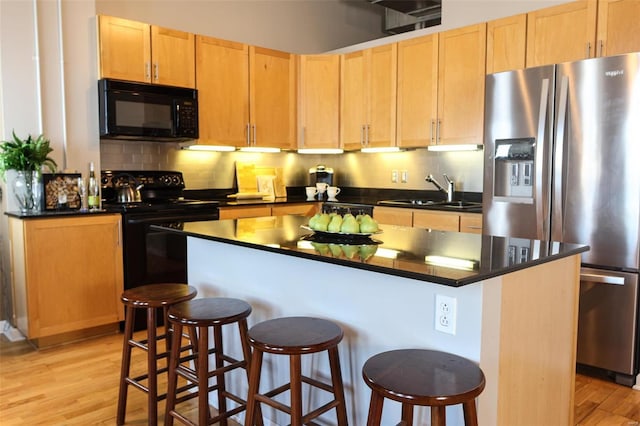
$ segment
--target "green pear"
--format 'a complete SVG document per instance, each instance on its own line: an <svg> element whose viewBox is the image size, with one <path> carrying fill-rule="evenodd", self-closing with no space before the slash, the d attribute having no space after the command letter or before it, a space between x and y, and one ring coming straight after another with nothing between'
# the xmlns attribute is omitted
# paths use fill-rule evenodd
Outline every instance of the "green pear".
<svg viewBox="0 0 640 426"><path fill-rule="evenodd" d="M328 245L328 244L323 243L311 242L311 244L317 252L321 254L322 255L329 255L330 253L330 249Z"/></svg>
<svg viewBox="0 0 640 426"><path fill-rule="evenodd" d="M320 217L316 223L316 227L315 230L322 231L327 231L328 226L330 221L330 217L329 214L323 213Z"/></svg>
<svg viewBox="0 0 640 426"><path fill-rule="evenodd" d="M377 245L373 244L367 244L369 245L364 245L360 246L360 257L362 261L366 261L367 260L375 254L377 250Z"/></svg>
<svg viewBox="0 0 640 426"><path fill-rule="evenodd" d="M334 258L335 257L340 257L342 254L343 253L341 248L340 245L336 244L329 244L329 248Z"/></svg>
<svg viewBox="0 0 640 426"><path fill-rule="evenodd" d="M362 233L373 233L378 231L379 230L378 223L372 218L369 215L365 215L362 219L362 221L360 225L360 229Z"/></svg>
<svg viewBox="0 0 640 426"><path fill-rule="evenodd" d="M309 225L308 223L309 228L316 230L317 223L321 215L320 213L316 213L314 216L309 219Z"/></svg>
<svg viewBox="0 0 640 426"><path fill-rule="evenodd" d="M342 250L347 258L352 259L355 257L359 250L359 247L356 245L342 245Z"/></svg>
<svg viewBox="0 0 640 426"><path fill-rule="evenodd" d="M334 215L328 225L327 230L327 231L332 232L340 232L343 219L340 215Z"/></svg>
<svg viewBox="0 0 640 426"><path fill-rule="evenodd" d="M356 220L354 216L350 215L349 216L345 215L345 217L343 220L341 228L341 232L346 233L352 233L350 234L359 233L360 231L360 226Z"/></svg>

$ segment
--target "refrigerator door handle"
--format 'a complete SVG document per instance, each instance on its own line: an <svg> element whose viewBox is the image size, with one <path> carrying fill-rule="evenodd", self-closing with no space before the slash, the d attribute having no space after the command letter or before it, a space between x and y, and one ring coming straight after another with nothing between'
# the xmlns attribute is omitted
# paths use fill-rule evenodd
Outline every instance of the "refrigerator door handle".
<svg viewBox="0 0 640 426"><path fill-rule="evenodd" d="M589 282L593 282L607 284L624 285L624 277L616 276L605 275L584 273L580 275L581 281Z"/></svg>
<svg viewBox="0 0 640 426"><path fill-rule="evenodd" d="M547 123L549 91L549 79L545 78L542 82L540 101L537 137L538 145L536 154L536 158L535 197L536 203L535 207L536 211L536 218L537 228L536 232L537 238L544 240L548 235L548 222L544 218L544 212L542 199L543 195L543 172L544 156L546 151L545 144L549 142L545 140L545 131Z"/></svg>
<svg viewBox="0 0 640 426"><path fill-rule="evenodd" d="M564 75L561 80L560 96L555 138L555 150L553 164L554 169L552 191L553 189L552 206L552 217L551 221L553 225L551 236L554 240L562 241L562 230L564 226L564 216L563 211L564 207L563 190L562 184L564 177L563 169L564 167L564 144L568 102L568 87L569 83L568 76Z"/></svg>

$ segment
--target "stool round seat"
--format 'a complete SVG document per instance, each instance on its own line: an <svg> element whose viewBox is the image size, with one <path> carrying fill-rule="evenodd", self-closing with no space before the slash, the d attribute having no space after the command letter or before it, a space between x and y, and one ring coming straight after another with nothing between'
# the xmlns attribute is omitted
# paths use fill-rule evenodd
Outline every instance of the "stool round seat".
<svg viewBox="0 0 640 426"><path fill-rule="evenodd" d="M463 404L466 424L477 425L475 399L485 388L485 377L481 369L470 360L453 354L439 351L418 349L400 349L374 355L365 362L362 371L365 382L373 390L369 415L368 425L379 425L381 416L383 397L403 403L403 420L410 426L412 419L412 406L431 406L432 425L445 425L445 406Z"/></svg>
<svg viewBox="0 0 640 426"><path fill-rule="evenodd" d="M173 283L151 284L133 288L126 290L122 293L121 299L124 304L133 306L135 308L159 308L164 307L192 299L197 295L197 291L194 287L183 284Z"/></svg>
<svg viewBox="0 0 640 426"><path fill-rule="evenodd" d="M249 316L252 311L250 304L242 300L231 298L216 297L218 298L205 298L192 300L187 303L181 303L172 306L168 314L168 318L173 322L179 323L186 326L207 327L234 323Z"/></svg>
<svg viewBox="0 0 640 426"><path fill-rule="evenodd" d="M343 339L343 330L333 322L319 318L307 317L287 317L268 320L251 327L248 334L251 345L264 352L293 355L320 352L336 346Z"/></svg>

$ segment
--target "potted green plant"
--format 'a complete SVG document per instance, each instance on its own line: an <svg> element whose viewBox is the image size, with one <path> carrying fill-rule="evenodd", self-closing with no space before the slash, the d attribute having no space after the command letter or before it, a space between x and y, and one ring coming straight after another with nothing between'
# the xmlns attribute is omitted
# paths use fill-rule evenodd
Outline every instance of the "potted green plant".
<svg viewBox="0 0 640 426"><path fill-rule="evenodd" d="M41 135L34 139L30 134L25 140L20 138L12 131L13 140L3 141L0 147L0 173L6 181L6 171L15 170L17 174L13 184L13 191L22 212L39 211L39 190L40 174L44 166L52 172L56 172L57 164L49 155L53 150L50 146L50 141Z"/></svg>

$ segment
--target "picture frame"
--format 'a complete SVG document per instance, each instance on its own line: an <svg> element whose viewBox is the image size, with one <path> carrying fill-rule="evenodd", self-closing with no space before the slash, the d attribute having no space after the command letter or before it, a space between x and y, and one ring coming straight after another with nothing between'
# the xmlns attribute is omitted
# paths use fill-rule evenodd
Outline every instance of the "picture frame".
<svg viewBox="0 0 640 426"><path fill-rule="evenodd" d="M81 176L81 173L43 173L42 197L42 211L49 211L72 210L80 210L81 206L81 202L78 193L78 181Z"/></svg>

